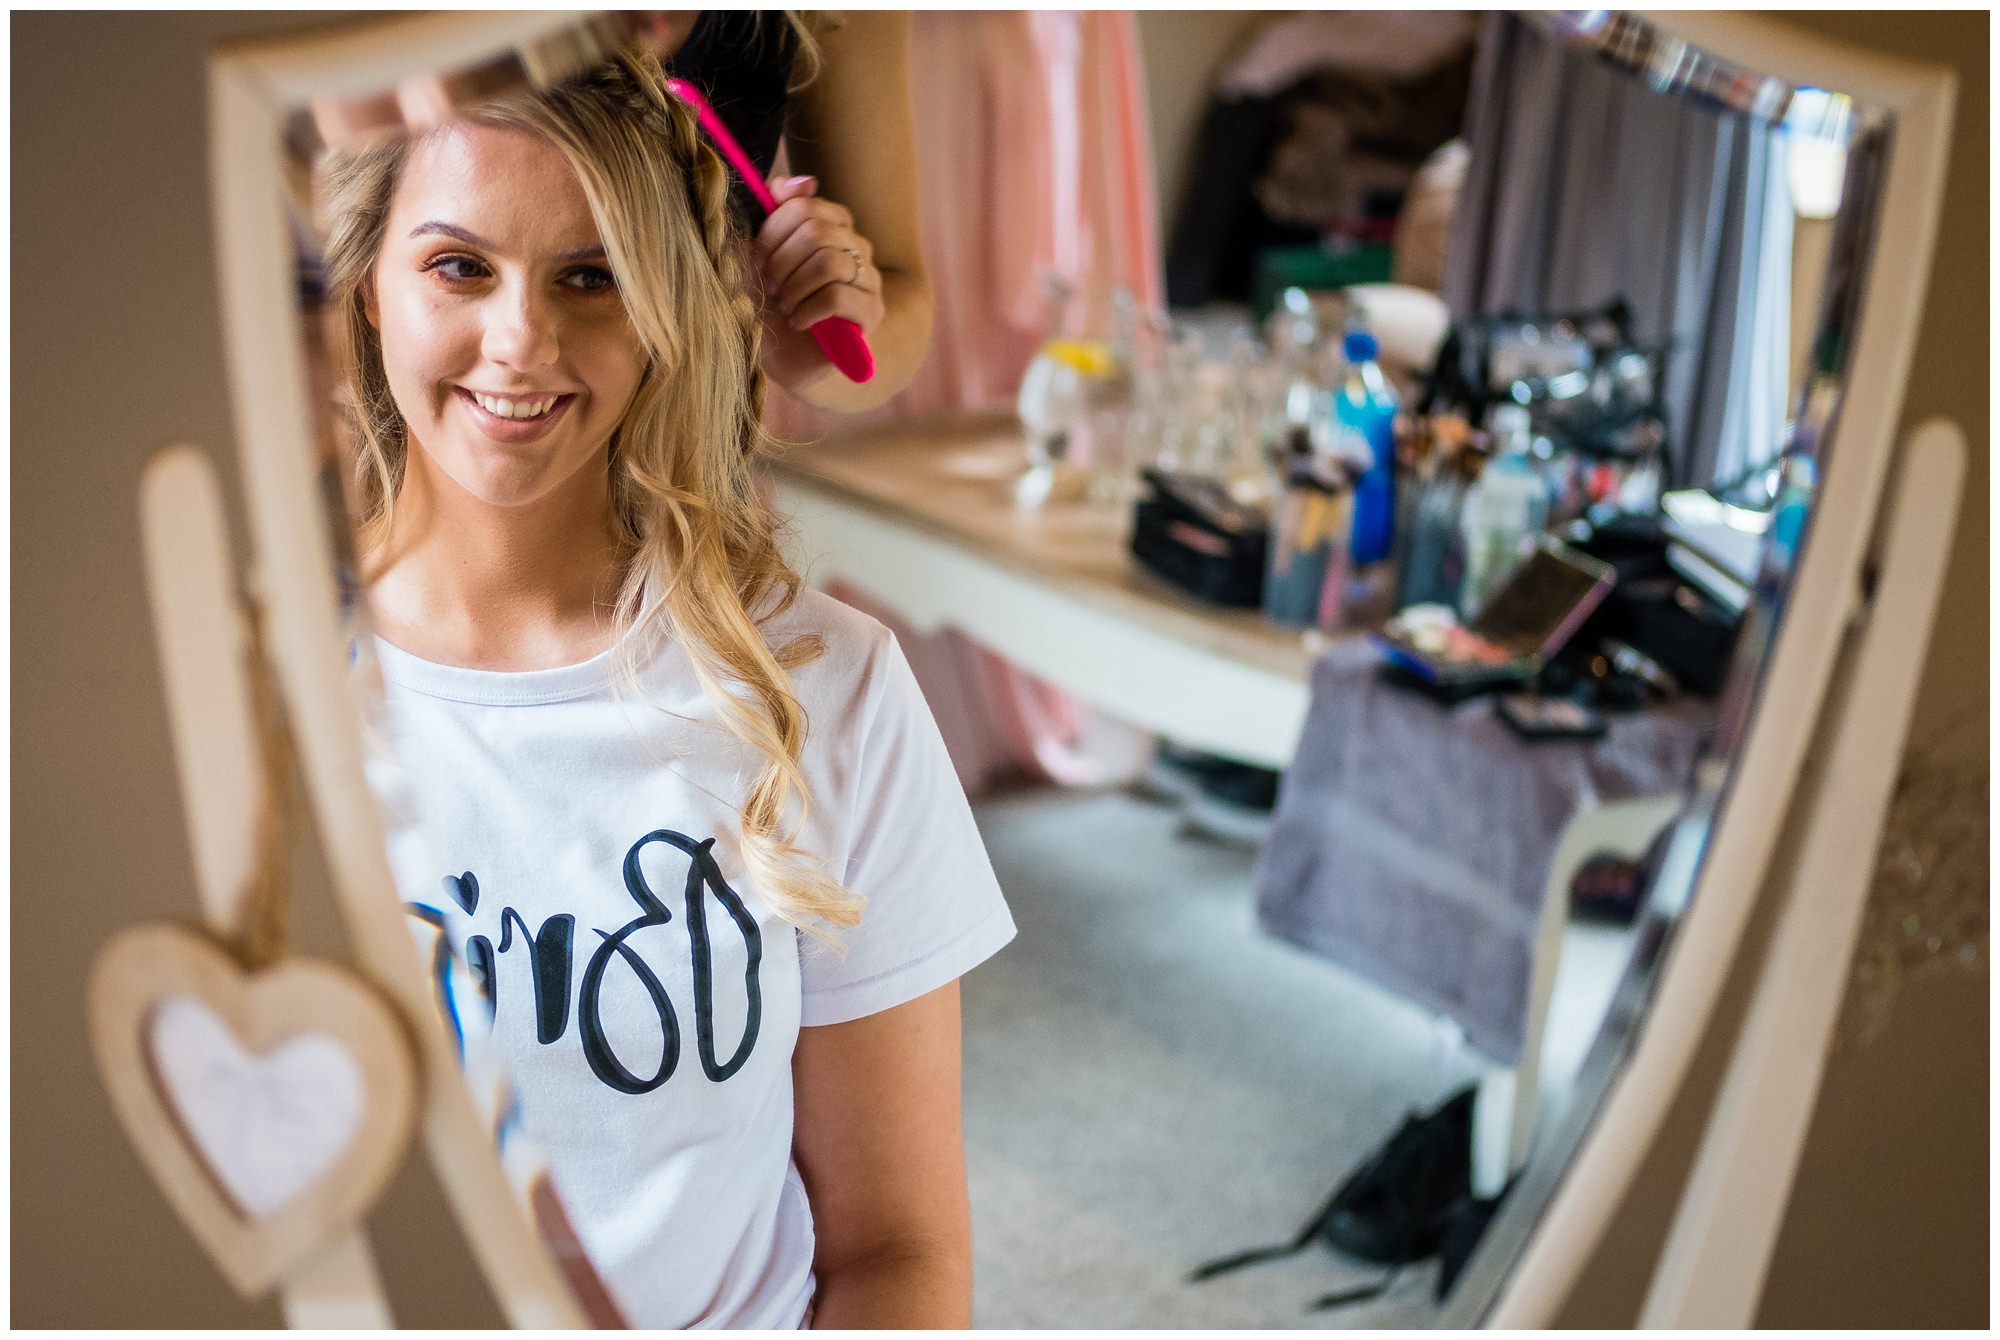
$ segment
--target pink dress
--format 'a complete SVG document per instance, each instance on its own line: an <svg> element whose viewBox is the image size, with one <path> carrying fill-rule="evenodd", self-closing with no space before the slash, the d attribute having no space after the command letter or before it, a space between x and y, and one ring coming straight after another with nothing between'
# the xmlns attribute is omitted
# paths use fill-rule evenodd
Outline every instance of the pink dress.
<svg viewBox="0 0 2000 1340"><path fill-rule="evenodd" d="M1041 269L1102 286L1124 285L1147 307L1160 305L1163 287L1153 171L1135 19L1129 12L918 12L913 16L911 68L956 74L913 81L921 228L934 297L934 332L926 361L911 385L880 409L856 416L828 416L774 392L769 419L775 430L794 440L873 422L1010 408L1043 327ZM1087 785L1129 764L1130 741L1095 731L1083 706L955 632L917 634L862 590L843 584L832 592L894 628L949 746L961 781L970 793L1005 775Z"/></svg>

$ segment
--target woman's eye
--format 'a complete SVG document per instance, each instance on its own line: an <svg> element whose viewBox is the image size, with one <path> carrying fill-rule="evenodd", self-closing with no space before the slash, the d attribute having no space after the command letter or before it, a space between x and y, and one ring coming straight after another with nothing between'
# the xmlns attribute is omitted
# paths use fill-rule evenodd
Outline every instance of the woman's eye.
<svg viewBox="0 0 2000 1340"><path fill-rule="evenodd" d="M477 260L461 255L445 255L433 259L423 266L424 271L437 273L447 280L453 282L466 282L484 277L485 269Z"/></svg>
<svg viewBox="0 0 2000 1340"><path fill-rule="evenodd" d="M570 287L586 292L597 292L616 288L616 279L608 269L596 266L585 266L575 268L564 275L562 282Z"/></svg>

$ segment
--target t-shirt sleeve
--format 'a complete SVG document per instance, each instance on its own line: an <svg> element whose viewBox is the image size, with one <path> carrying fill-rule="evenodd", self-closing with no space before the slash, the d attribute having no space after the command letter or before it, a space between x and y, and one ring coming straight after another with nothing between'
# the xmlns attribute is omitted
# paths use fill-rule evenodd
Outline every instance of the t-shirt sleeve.
<svg viewBox="0 0 2000 1340"><path fill-rule="evenodd" d="M885 637L875 657L871 699L846 798L832 801L851 825L844 883L866 899L859 926L838 932L847 951L843 957L801 935L802 1026L820 1026L860 1018L912 1000L958 978L1011 941L1016 931L946 747L907 661L892 637Z"/></svg>

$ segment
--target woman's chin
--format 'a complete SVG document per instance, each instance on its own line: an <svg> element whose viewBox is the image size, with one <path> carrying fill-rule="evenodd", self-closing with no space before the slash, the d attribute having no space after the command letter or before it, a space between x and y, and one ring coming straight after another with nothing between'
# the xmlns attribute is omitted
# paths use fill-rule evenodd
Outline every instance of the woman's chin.
<svg viewBox="0 0 2000 1340"><path fill-rule="evenodd" d="M544 468L517 468L524 463L474 461L442 471L448 478L447 489L455 491L467 500L493 508L516 509L534 506L552 495L560 482L559 478Z"/></svg>
<svg viewBox="0 0 2000 1340"><path fill-rule="evenodd" d="M477 441L456 452L447 460L432 459L443 477L438 483L473 500L495 508L524 508L544 502L577 479L579 462L568 459L566 454L550 454L542 443L533 451Z"/></svg>
<svg viewBox="0 0 2000 1340"><path fill-rule="evenodd" d="M494 509L522 509L548 504L581 490L602 489L609 436L591 446L568 430L532 443L512 444L494 441L483 433L449 422L431 424L410 434L405 486L425 500L424 508L472 504Z"/></svg>
<svg viewBox="0 0 2000 1340"><path fill-rule="evenodd" d="M476 499L490 507L515 510L533 507L546 501L556 492L557 481L544 477L526 480L504 477L478 481L467 490Z"/></svg>

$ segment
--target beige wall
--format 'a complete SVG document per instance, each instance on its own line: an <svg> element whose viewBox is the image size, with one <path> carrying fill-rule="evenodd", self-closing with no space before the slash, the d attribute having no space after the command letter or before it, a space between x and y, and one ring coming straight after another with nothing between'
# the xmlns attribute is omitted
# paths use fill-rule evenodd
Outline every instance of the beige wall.
<svg viewBox="0 0 2000 1340"><path fill-rule="evenodd" d="M13 412L12 1317L21 1326L193 1327L276 1324L276 1308L238 1303L175 1224L114 1126L89 1062L82 1012L83 986L93 953L116 928L140 917L193 916L195 902L134 532L138 468L149 449L173 437L202 443L233 480L206 195L201 57L216 36L305 23L305 15L37 13L13 15ZM1986 1019L1984 981L1927 987L1873 1052L1838 1062L1831 1073L1767 1305L1768 1320L1856 1319L1890 1307L1907 1316L1984 1315ZM1956 65L1964 101L1943 235L1910 396L1910 414L1951 413L1975 445L1944 618L1929 655L1918 730L1936 753L1986 763L1987 213L1985 16L1802 16L1792 21ZM494 1318L420 1168L411 1169L377 1218L378 1242L406 1325L483 1325ZM1168 158L1188 140L1208 74L1236 15L1154 15L1141 20L1147 59L1155 61L1154 132Z"/></svg>
<svg viewBox="0 0 2000 1340"><path fill-rule="evenodd" d="M240 1303L177 1224L117 1130L91 1064L82 1010L87 971L99 945L134 919L198 915L135 532L139 464L155 445L180 437L210 450L233 485L235 451L225 393L205 178L204 50L215 37L306 23L313 15L34 13L12 15L13 239L13 695L11 1313L17 1327L216 1327L280 1325L276 1305ZM383 1265L408 1325L498 1324L420 1159L413 1161L375 1218ZM306 914L303 938L311 946L332 940L326 916ZM307 908L327 905L324 879L312 877L299 894Z"/></svg>
<svg viewBox="0 0 2000 1340"><path fill-rule="evenodd" d="M1162 229L1170 236L1186 187L1197 135L1211 92L1228 59L1240 52L1252 32L1275 12L1266 10L1171 10L1140 13L1137 20L1148 95L1148 108Z"/></svg>
<svg viewBox="0 0 2000 1340"><path fill-rule="evenodd" d="M1990 980L1984 972L1932 978L1907 991L1888 1032L1868 1047L1834 1056L1826 1077L1758 1322L1772 1327L1985 1326L1988 1317ZM1936 414L1956 421L1967 434L1968 464L1940 617L1928 651L1904 769L1987 773L1990 723L1990 413L1989 14L1858 12L1787 13L1785 21L1875 50L1949 66L1958 76L1958 108L1937 250L1904 411L1905 425Z"/></svg>

